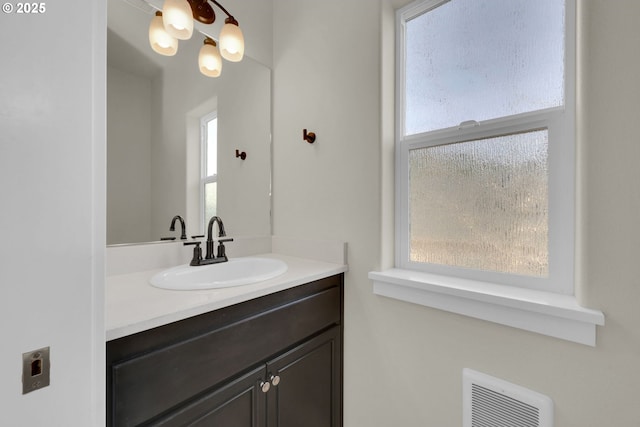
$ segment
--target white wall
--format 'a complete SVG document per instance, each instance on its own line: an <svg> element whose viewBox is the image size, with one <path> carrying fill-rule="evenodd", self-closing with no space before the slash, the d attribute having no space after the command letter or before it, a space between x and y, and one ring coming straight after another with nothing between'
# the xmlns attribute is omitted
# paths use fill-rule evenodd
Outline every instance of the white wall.
<svg viewBox="0 0 640 427"><path fill-rule="evenodd" d="M381 228L380 69L381 6L379 1L363 0L296 1L274 0L274 234L286 237L342 240L348 242L349 271L345 278L345 373L345 427L395 426L409 427L427 419L416 415L404 417L392 406L395 395L387 396L396 381L388 376L392 370L402 376L413 375L411 366L398 364L389 356L397 352L410 355L412 346L387 345L389 340L402 335L401 331L390 332L385 324L389 311L378 311L381 305L394 304L373 296L367 272L380 267ZM401 402L425 387L417 386L394 393ZM304 127L317 134L316 142L310 145L301 138Z"/></svg>
<svg viewBox="0 0 640 427"><path fill-rule="evenodd" d="M598 328L598 344L593 348L373 295L367 271L391 265L393 249L389 242L391 221L389 206L393 175L389 135L392 118L392 70L388 66L393 40L393 13L388 2L350 1L274 0L274 234L295 237L341 239L348 241L350 269L346 276L345 335L345 427L428 426L461 426L461 371L466 366L548 394L556 403L556 427L640 426L636 402L640 389L640 311L636 306L640 298L638 255L640 251L640 198L638 194L640 146L637 137L640 61L638 54L640 3L634 0L618 0L614 7L606 0L579 0L579 107L578 292L585 305L605 311L606 326ZM318 133L317 143L309 146L300 139L304 127Z"/></svg>
<svg viewBox="0 0 640 427"><path fill-rule="evenodd" d="M218 214L223 220L228 234L234 236L254 236L271 235L271 70L250 59L245 59L232 70L227 69L228 76L219 93L218 120ZM246 153L245 161L235 157L235 150Z"/></svg>
<svg viewBox="0 0 640 427"><path fill-rule="evenodd" d="M103 289L105 162L105 11L103 1L70 0L66 2L46 3L47 9L43 15L2 14L0 54L0 169L1 191L0 230L4 243L0 248L0 328L2 339L0 354L0 425L97 426L104 421L104 378ZM21 371L22 353L47 346L51 348L51 386L22 396Z"/></svg>
<svg viewBox="0 0 640 427"><path fill-rule="evenodd" d="M107 154L107 244L112 244L158 240L158 236L152 239L150 222L151 212L151 176L152 82L150 78L140 76L108 66L107 79L108 90L107 105L108 124L107 129L108 141Z"/></svg>
<svg viewBox="0 0 640 427"><path fill-rule="evenodd" d="M228 0L221 3L238 21L243 33L245 40L245 55L249 55L260 63L272 69L272 61L273 55L272 44L273 24L272 5L272 0ZM223 25L225 15L214 7L217 18L216 24Z"/></svg>

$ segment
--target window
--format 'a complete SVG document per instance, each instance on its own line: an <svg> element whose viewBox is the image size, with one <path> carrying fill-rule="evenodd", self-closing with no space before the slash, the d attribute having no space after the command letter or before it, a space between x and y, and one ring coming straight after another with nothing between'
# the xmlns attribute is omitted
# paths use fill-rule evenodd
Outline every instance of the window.
<svg viewBox="0 0 640 427"><path fill-rule="evenodd" d="M201 150L202 154L201 158L202 162L201 167L201 198L203 229L206 230L208 219L216 215L217 209L217 176L218 172L217 167L217 113L213 112L201 118L201 137L202 145Z"/></svg>
<svg viewBox="0 0 640 427"><path fill-rule="evenodd" d="M565 37L566 28L572 28L564 2L556 0L452 0L448 1L419 1L398 12L398 84L397 187L398 191L397 264L403 268L490 282L569 294L573 293L573 179L574 147L573 66L571 57L573 37Z"/></svg>
<svg viewBox="0 0 640 427"><path fill-rule="evenodd" d="M369 274L376 294L589 345L595 345L596 325L604 325L604 315L599 311L581 307L574 296L575 158L575 0L423 0L412 3L396 12L396 158L395 215L396 221L395 268Z"/></svg>

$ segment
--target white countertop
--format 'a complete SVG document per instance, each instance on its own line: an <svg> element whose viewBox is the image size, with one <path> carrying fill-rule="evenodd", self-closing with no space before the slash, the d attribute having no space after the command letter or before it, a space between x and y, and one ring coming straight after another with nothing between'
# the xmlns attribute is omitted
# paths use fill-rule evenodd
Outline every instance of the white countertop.
<svg viewBox="0 0 640 427"><path fill-rule="evenodd" d="M159 289L150 285L148 281L151 276L165 269L158 269L108 276L106 282L106 341L112 340L173 322L287 289L316 280L345 272L349 269L346 264L319 261L272 253L265 253L256 256L280 259L287 263L288 269L285 273L273 279L253 284L234 287L208 290L180 291Z"/></svg>

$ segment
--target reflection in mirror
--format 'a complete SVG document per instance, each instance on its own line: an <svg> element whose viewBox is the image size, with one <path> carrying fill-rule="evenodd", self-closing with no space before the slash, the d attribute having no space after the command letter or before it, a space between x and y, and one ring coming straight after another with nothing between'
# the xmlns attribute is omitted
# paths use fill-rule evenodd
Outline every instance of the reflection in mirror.
<svg viewBox="0 0 640 427"><path fill-rule="evenodd" d="M155 54L149 46L148 33L149 24L155 10L142 1L108 0L107 97L107 244L118 244L157 241L164 237L180 237L180 231L169 232L170 221L176 214L185 219L188 236L203 234L208 217L214 213L222 218L229 236L258 236L271 234L271 156L270 69L246 56L238 63L224 61L221 76L217 78L204 77L199 71L197 59L204 37L195 34L191 40L181 41L176 56L166 57ZM206 150L216 161L214 176L207 173ZM211 142L211 129L205 125L211 116L216 118L215 144ZM204 198L207 194L210 202L213 193L215 197L205 214ZM236 151L245 153L245 158L236 157Z"/></svg>

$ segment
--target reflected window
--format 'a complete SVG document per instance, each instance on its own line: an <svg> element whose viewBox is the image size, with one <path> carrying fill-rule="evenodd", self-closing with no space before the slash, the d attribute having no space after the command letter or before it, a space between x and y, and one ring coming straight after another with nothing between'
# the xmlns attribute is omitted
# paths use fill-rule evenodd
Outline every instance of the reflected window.
<svg viewBox="0 0 640 427"><path fill-rule="evenodd" d="M201 190L201 199L203 224L205 229L208 221L211 217L217 215L217 180L218 176L217 163L218 134L217 131L217 113L213 112L201 118L202 163Z"/></svg>

